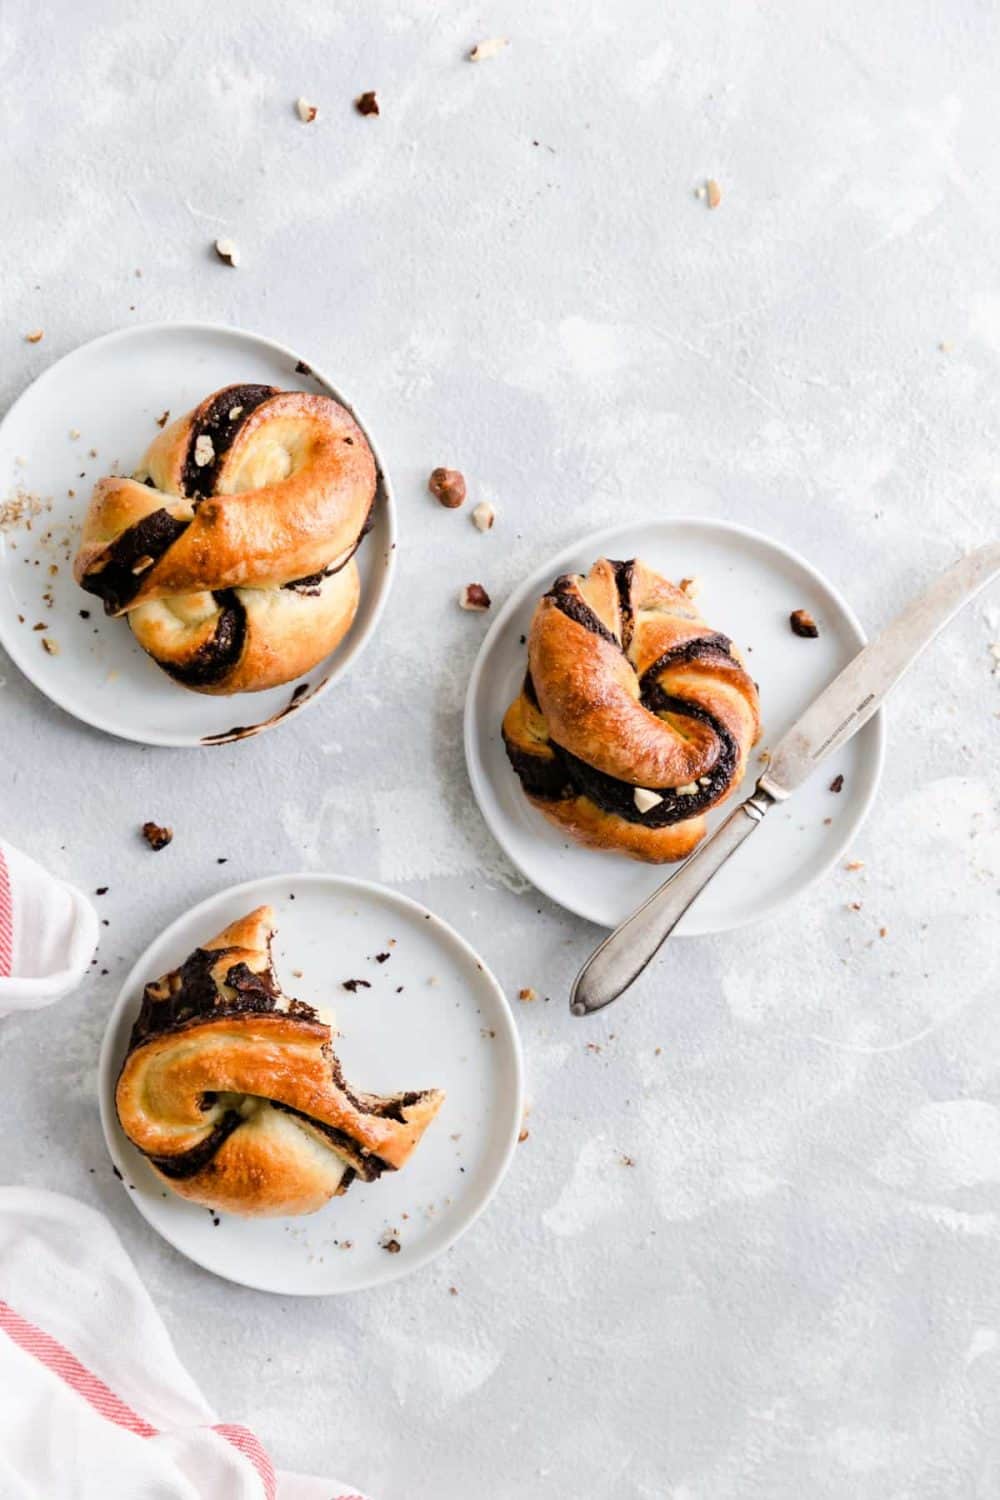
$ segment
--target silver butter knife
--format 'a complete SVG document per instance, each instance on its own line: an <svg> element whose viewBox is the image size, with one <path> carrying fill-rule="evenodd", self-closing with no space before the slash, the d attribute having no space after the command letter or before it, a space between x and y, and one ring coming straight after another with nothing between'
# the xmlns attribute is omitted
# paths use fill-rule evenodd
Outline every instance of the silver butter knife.
<svg viewBox="0 0 1000 1500"><path fill-rule="evenodd" d="M945 572L842 670L780 741L754 791L650 898L599 946L575 978L569 1007L574 1016L589 1015L616 1000L646 968L685 912L732 854L743 844L775 803L786 800L813 772L819 763L849 740L878 711L886 696L926 647L957 613L1000 573L1000 543L989 544L969 554Z"/></svg>

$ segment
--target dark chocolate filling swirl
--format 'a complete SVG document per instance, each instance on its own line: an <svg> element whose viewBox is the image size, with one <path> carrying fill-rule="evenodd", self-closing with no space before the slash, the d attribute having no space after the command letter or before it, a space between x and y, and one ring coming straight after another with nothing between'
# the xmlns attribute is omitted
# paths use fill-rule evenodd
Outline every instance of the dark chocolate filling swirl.
<svg viewBox="0 0 1000 1500"><path fill-rule="evenodd" d="M220 681L238 664L245 645L247 629L246 611L235 590L214 592L213 597L221 609L212 638L204 642L183 662L174 662L158 658L159 664L172 678L188 686L210 685Z"/></svg>
<svg viewBox="0 0 1000 1500"><path fill-rule="evenodd" d="M129 1052L148 1039L211 1017L220 1018L248 1012L274 1012L280 993L271 970L256 974L242 961L228 967L222 984L235 991L235 998L223 997L211 971L225 956L225 950L208 950L196 949L176 971L176 986L163 993L159 982L147 985L130 1037ZM349 1162L341 1185L345 1189L356 1176L370 1182L394 1167L344 1132L279 1100L264 1100L274 1108L301 1119L329 1140ZM229 1109L215 1125L209 1135L188 1150L166 1157L143 1152L163 1175L175 1181L190 1178L208 1166L227 1139L244 1120L238 1111ZM332 1080L356 1109L364 1113L403 1122L405 1110L423 1097L418 1091L373 1101L358 1097L346 1083L338 1058L330 1051ZM317 1019L315 1009L292 998L287 1013L312 1023ZM216 1094L202 1095L201 1108L206 1110L216 1104Z"/></svg>
<svg viewBox="0 0 1000 1500"><path fill-rule="evenodd" d="M192 426L182 473L182 494L193 499L205 499L213 494L222 462L239 429L249 414L264 401L280 393L277 388L258 384L246 384L228 388L218 393ZM212 457L208 463L199 465L196 460L199 438L211 441Z"/></svg>
<svg viewBox="0 0 1000 1500"><path fill-rule="evenodd" d="M505 738L506 753L527 795L544 800L563 800L581 794L603 810L632 823L658 829L697 816L718 799L731 783L740 753L734 737L717 718L698 705L668 694L658 682L664 669L682 662L723 657L732 662L732 642L718 633L695 638L666 652L647 668L640 681L640 701L650 712L692 719L710 727L719 742L718 755L710 768L694 783L696 790L682 793L675 787L649 787L663 800L644 813L635 804L635 785L598 770L553 740L547 742L552 755L535 755ZM630 598L634 561L612 561L619 597L622 638L618 639L576 592L572 574L558 577L547 595L565 615L627 654L635 623ZM540 708L530 672L525 677L523 693L534 708Z"/></svg>
<svg viewBox="0 0 1000 1500"><path fill-rule="evenodd" d="M108 558L101 570L85 575L81 581L82 588L102 599L106 613L115 614L124 609L138 592L145 574L187 528L189 521L175 519L164 507L144 517L119 535L108 549Z"/></svg>

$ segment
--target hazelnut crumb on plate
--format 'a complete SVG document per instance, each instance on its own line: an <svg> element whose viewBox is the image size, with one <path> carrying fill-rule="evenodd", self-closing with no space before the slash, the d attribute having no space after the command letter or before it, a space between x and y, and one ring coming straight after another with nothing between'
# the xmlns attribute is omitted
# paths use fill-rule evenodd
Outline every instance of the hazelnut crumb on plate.
<svg viewBox="0 0 1000 1500"><path fill-rule="evenodd" d="M803 609L796 609L789 615L789 621L792 632L802 638L818 638L819 634L818 626L810 613Z"/></svg>
<svg viewBox="0 0 1000 1500"><path fill-rule="evenodd" d="M464 477L460 471L443 467L437 467L431 473L428 480L428 489L444 508L451 509L461 507L466 497L466 486Z"/></svg>
<svg viewBox="0 0 1000 1500"><path fill-rule="evenodd" d="M158 825L152 821L147 821L142 826L142 836L152 850L157 851L161 850L173 840L173 828Z"/></svg>
<svg viewBox="0 0 1000 1500"><path fill-rule="evenodd" d="M465 585L459 596L459 603L462 608L469 611L482 612L490 609L491 599L484 587L477 582Z"/></svg>

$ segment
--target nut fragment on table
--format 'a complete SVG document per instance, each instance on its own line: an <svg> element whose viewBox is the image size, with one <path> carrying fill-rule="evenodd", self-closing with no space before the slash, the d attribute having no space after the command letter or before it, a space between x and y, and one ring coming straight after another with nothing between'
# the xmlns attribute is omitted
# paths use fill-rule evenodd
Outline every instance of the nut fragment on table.
<svg viewBox="0 0 1000 1500"><path fill-rule="evenodd" d="M299 119L304 123L312 123L317 118L318 112L318 107L310 103L303 97L299 97L296 103L296 109Z"/></svg>
<svg viewBox="0 0 1000 1500"><path fill-rule="evenodd" d="M381 112L375 91L371 90L363 92L355 101L355 108L362 116L378 116Z"/></svg>
<svg viewBox="0 0 1000 1500"><path fill-rule="evenodd" d="M25 334L25 340L31 344L35 344L41 341L44 336L44 330L40 329L35 329Z"/></svg>
<svg viewBox="0 0 1000 1500"><path fill-rule="evenodd" d="M715 179L709 178L705 185L705 195L707 206L710 210L716 209L721 202L721 190L718 183Z"/></svg>
<svg viewBox="0 0 1000 1500"><path fill-rule="evenodd" d="M428 490L445 508L459 508L466 498L466 486L464 477L460 471L443 467L433 469L428 480Z"/></svg>
<svg viewBox="0 0 1000 1500"><path fill-rule="evenodd" d="M236 243L230 238L221 238L216 240L214 246L217 257L226 264L234 268L239 265L240 253Z"/></svg>
<svg viewBox="0 0 1000 1500"><path fill-rule="evenodd" d="M463 609L480 612L488 610L491 604L491 600L483 585L476 583L471 583L464 586L459 598L460 605Z"/></svg>
<svg viewBox="0 0 1000 1500"><path fill-rule="evenodd" d="M157 851L161 850L171 842L173 837L173 830L168 827L158 825L154 822L148 821L142 825L142 835L152 850Z"/></svg>
<svg viewBox="0 0 1000 1500"><path fill-rule="evenodd" d="M502 37L492 37L484 40L476 44L469 52L469 60L473 62L480 62L495 57L504 51L510 44L509 39Z"/></svg>
<svg viewBox="0 0 1000 1500"><path fill-rule="evenodd" d="M488 502L482 501L475 506L471 514L471 518L478 529L484 532L492 529L495 521L495 508Z"/></svg>
<svg viewBox="0 0 1000 1500"><path fill-rule="evenodd" d="M519 988L518 998L521 1002L528 1003L536 1001L538 997L537 991L533 988L531 986Z"/></svg>

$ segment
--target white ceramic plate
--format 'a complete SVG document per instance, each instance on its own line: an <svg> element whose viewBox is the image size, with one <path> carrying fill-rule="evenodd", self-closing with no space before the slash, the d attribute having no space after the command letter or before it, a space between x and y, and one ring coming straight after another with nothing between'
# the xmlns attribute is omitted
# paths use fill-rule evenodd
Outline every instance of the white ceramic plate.
<svg viewBox="0 0 1000 1500"><path fill-rule="evenodd" d="M0 504L19 492L40 499L47 508L30 524L0 528L0 640L16 664L43 693L76 718L121 737L151 744L181 746L229 742L267 729L312 702L347 670L374 631L388 594L395 562L395 519L392 495L370 430L330 380L297 353L263 337L218 325L182 323L148 325L110 334L82 346L45 370L11 407L0 426ZM375 452L380 478L373 528L357 554L362 583L361 605L350 632L336 651L296 683L258 693L217 698L190 691L173 682L136 644L124 620L105 618L100 601L84 593L72 579L72 561L93 483L114 468L130 473L157 432L156 420L166 408L176 418L224 384L245 381L324 392L352 410ZM56 642L58 655L46 654L42 636Z"/></svg>
<svg viewBox="0 0 1000 1500"><path fill-rule="evenodd" d="M503 714L519 688L526 666L525 635L538 599L561 572L585 572L599 556L639 557L674 581L697 576L702 586L696 602L707 623L748 652L747 663L760 688L764 732L751 759L746 789L762 768L758 751L774 745L818 693L866 641L860 625L844 598L801 557L762 535L733 524L680 516L660 521L621 526L588 536L538 568L504 605L483 642L468 689L465 716L465 749L472 787L489 827L514 864L549 898L595 923L613 928L629 914L670 874L671 866L645 866L621 856L572 845L528 803L506 757L500 731ZM721 931L755 921L801 891L839 857L865 818L879 781L884 751L883 717L879 714L842 750L823 766L789 803L776 807L685 916L676 931L690 935ZM796 607L810 610L821 629L818 640L800 639L791 632L787 617ZM698 500L689 485L668 487L665 500ZM732 807L732 800L709 816L713 828ZM845 775L840 796L828 790L837 773Z"/></svg>
<svg viewBox="0 0 1000 1500"><path fill-rule="evenodd" d="M182 1253L219 1276L256 1288L284 1294L326 1294L362 1290L415 1270L446 1250L486 1207L511 1162L522 1120L522 1066L519 1038L508 1004L496 980L462 937L420 905L379 885L327 874L272 876L222 891L181 916L143 953L126 980L109 1019L99 1066L100 1108L108 1148L131 1200L151 1225ZM281 1219L247 1219L213 1214L170 1193L119 1128L113 1094L144 984L178 964L231 921L265 902L277 912L276 970L288 993L334 1013L341 1034L335 1044L347 1078L363 1090L386 1092L439 1086L446 1091L445 1103L405 1167L368 1185L358 1180L317 1214ZM369 980L372 988L349 993L341 982L354 977ZM402 1249L390 1254L380 1242L388 1236L397 1238ZM387 950L392 957L379 965L373 955Z"/></svg>

